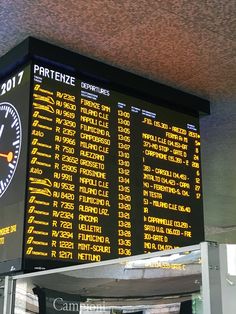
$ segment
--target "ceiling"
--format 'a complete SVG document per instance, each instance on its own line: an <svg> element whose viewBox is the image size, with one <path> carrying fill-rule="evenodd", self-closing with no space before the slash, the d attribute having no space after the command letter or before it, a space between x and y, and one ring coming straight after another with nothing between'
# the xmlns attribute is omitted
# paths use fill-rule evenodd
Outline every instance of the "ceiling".
<svg viewBox="0 0 236 314"><path fill-rule="evenodd" d="M203 179L205 220L207 239L222 242L236 242L236 106L236 0L134 0L56 0L52 1L44 0L1 0L0 23L0 57L28 36L33 36L69 49L90 57L154 80L208 99L210 100L212 114L201 119Z"/></svg>

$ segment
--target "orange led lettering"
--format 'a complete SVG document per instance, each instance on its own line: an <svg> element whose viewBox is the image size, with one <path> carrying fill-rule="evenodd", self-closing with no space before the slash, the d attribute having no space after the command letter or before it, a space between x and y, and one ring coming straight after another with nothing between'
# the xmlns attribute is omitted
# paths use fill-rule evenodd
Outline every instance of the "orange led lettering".
<svg viewBox="0 0 236 314"><path fill-rule="evenodd" d="M64 112L60 109L56 109L56 115L62 115L62 112ZM62 103L58 101L58 105L59 103L61 106Z"/></svg>
<svg viewBox="0 0 236 314"><path fill-rule="evenodd" d="M60 192L54 191L53 192L53 197L58 198L60 198Z"/></svg>
<svg viewBox="0 0 236 314"><path fill-rule="evenodd" d="M53 240L52 241L52 245L51 243L52 247L56 247L57 245L57 241Z"/></svg>
<svg viewBox="0 0 236 314"><path fill-rule="evenodd" d="M33 247L29 247L26 252L26 255L31 255L32 251L33 251Z"/></svg>
<svg viewBox="0 0 236 314"><path fill-rule="evenodd" d="M51 251L51 256L52 258L56 258L56 251Z"/></svg>
<svg viewBox="0 0 236 314"><path fill-rule="evenodd" d="M29 237L27 241L27 244L31 244L32 243L34 238L33 237Z"/></svg>
<svg viewBox="0 0 236 314"><path fill-rule="evenodd" d="M55 137L55 142L61 142L62 141L62 137L57 135Z"/></svg>
<svg viewBox="0 0 236 314"><path fill-rule="evenodd" d="M33 213L35 208L35 206L30 206L28 211L29 213Z"/></svg>
<svg viewBox="0 0 236 314"><path fill-rule="evenodd" d="M60 173L56 172L54 172L53 177L56 179L60 179L61 175ZM57 164L59 165L58 162Z"/></svg>
<svg viewBox="0 0 236 314"><path fill-rule="evenodd" d="M53 207L56 207L54 208L58 207L58 201L55 201L54 199L53 203Z"/></svg>
<svg viewBox="0 0 236 314"><path fill-rule="evenodd" d="M53 187L58 188L60 188L60 184L61 186L60 182L54 181L53 183Z"/></svg>

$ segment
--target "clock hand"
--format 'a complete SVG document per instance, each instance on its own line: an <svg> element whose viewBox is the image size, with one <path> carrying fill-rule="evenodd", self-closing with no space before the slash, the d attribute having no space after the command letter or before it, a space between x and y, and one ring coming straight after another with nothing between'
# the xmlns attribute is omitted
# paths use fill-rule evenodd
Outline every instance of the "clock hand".
<svg viewBox="0 0 236 314"><path fill-rule="evenodd" d="M10 152L7 154L0 153L0 157L5 157L7 160L9 164L13 159L13 154L14 153Z"/></svg>

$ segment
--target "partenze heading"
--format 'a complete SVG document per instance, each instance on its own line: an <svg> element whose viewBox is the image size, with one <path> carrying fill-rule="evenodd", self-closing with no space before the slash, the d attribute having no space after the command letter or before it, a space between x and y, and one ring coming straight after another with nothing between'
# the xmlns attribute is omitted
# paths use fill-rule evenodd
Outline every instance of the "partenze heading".
<svg viewBox="0 0 236 314"><path fill-rule="evenodd" d="M56 71L34 64L34 74L37 74L54 80L62 82L69 85L75 86L75 77Z"/></svg>

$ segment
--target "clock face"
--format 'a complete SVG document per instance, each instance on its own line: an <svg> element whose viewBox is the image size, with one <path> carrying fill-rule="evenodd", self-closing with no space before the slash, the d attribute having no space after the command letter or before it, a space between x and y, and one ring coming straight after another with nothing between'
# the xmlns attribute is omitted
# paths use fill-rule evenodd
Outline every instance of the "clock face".
<svg viewBox="0 0 236 314"><path fill-rule="evenodd" d="M7 102L2 102L0 105L0 199L6 191L10 184L16 170L20 154L22 134L21 123L19 115L17 111L13 105Z"/></svg>

